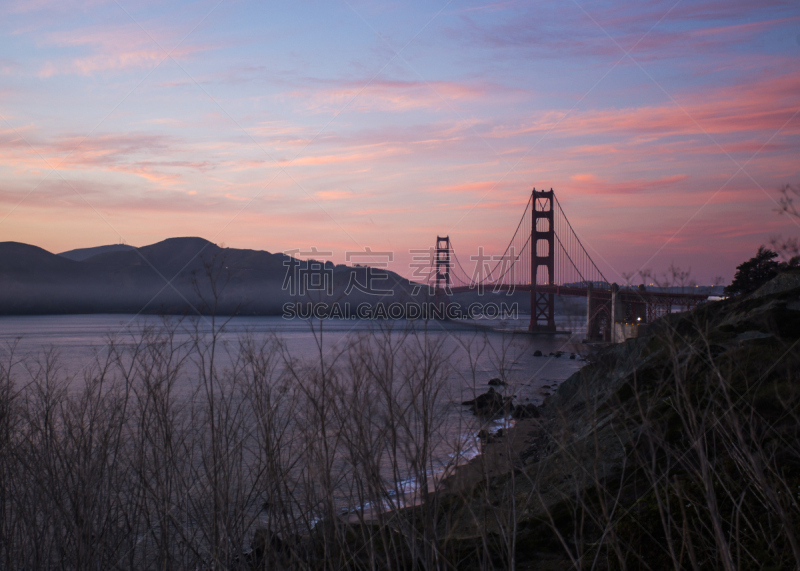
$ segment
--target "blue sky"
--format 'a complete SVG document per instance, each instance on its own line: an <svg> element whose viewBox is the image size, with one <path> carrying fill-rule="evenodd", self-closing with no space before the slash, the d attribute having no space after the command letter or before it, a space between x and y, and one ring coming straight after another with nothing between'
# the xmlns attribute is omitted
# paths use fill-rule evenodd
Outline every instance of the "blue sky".
<svg viewBox="0 0 800 571"><path fill-rule="evenodd" d="M579 234L611 280L644 267L660 272L671 263L690 268L698 282L732 278L735 266L774 236L798 236L798 225L776 213L780 185L800 182L800 73L800 6L795 2L692 1L610 2L317 2L269 3L218 1L169 2L11 0L0 7L0 239L33 243L53 251L117 242L144 245L172 236L196 235L230 246L279 251L313 246L334 251L334 261L343 261L347 250L394 250L396 271L409 275L407 250L431 246L437 234L450 234L462 250L503 251L533 186L554 188Z"/></svg>

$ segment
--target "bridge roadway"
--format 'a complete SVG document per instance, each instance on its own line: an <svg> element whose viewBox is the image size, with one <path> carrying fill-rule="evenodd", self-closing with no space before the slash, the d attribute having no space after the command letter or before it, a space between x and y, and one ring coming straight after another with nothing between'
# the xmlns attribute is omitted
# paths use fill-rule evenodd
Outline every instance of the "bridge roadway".
<svg viewBox="0 0 800 571"><path fill-rule="evenodd" d="M707 300L708 294L702 294L675 292L661 292L636 289L620 288L617 295L621 296L624 301L693 306L702 301ZM566 286L554 284L550 285L537 285L535 289L536 293L586 297L589 291L587 287ZM530 292L534 288L529 284L505 284L501 285L486 285L484 291L502 292L513 291ZM593 288L591 290L592 299L611 299L612 293L610 288ZM476 286L456 286L449 289L454 294L472 292L476 290Z"/></svg>

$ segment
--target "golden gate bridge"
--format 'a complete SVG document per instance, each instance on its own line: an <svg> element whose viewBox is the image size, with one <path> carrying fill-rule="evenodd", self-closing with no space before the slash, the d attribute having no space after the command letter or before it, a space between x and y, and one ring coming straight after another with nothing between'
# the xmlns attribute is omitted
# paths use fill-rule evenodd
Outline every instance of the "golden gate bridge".
<svg viewBox="0 0 800 571"><path fill-rule="evenodd" d="M556 333L555 314L555 295L587 297L586 339L590 341L617 341L634 335L640 324L650 322L673 311L675 307L689 309L706 300L708 295L667 291L648 291L644 284L637 287L621 287L608 281L589 254L570 223L553 190L539 192L534 188L514 233L502 255L486 255L480 247L478 254L469 256L475 267L471 274L464 269L449 236L438 236L429 281L439 301L452 294L489 290L497 292L529 291L531 298L530 332Z"/></svg>

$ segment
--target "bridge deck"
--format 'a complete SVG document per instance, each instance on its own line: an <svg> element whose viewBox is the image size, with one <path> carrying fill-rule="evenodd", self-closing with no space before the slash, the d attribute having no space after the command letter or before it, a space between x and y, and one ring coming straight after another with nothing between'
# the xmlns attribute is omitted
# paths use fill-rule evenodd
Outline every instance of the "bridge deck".
<svg viewBox="0 0 800 571"><path fill-rule="evenodd" d="M670 300L703 301L708 298L708 294L674 292L642 291L635 289L621 289L617 293L627 300L642 301L666 302ZM588 294L589 288L582 287L555 285L536 285L536 291L540 293L551 293L557 295L584 297ZM529 292L533 289L530 284L504 285L486 286L483 291L503 292L514 291ZM592 297L598 299L611 299L611 289L591 288ZM479 291L477 287L470 286L459 286L449 288L453 294ZM444 294L444 289L439 292Z"/></svg>

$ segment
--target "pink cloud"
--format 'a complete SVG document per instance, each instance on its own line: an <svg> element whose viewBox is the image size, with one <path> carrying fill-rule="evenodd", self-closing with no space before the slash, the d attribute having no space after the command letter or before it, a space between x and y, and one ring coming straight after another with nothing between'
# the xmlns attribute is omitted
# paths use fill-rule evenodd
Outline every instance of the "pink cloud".
<svg viewBox="0 0 800 571"><path fill-rule="evenodd" d="M633 135L646 141L671 136L703 135L704 131L715 134L729 134L757 131L775 131L783 127L786 134L800 131L800 122L786 125L800 108L796 95L800 90L800 76L792 73L774 77L765 77L761 80L742 85L705 90L701 93L685 93L674 96L677 103L668 102L658 106L649 105L640 107L595 109L568 114L564 111L548 111L526 124L495 127L485 136L505 138L537 133L550 133L550 136L567 135L584 136L596 134L611 135Z"/></svg>
<svg viewBox="0 0 800 571"><path fill-rule="evenodd" d="M796 21L796 12L791 1L783 0L768 1L757 5L739 0L699 1L669 6L659 2L605 4L607 5L565 3L542 6L517 3L495 5L490 19L472 17L469 10L462 10L459 26L447 31L450 37L468 44L499 49L516 57L535 55L560 59L573 56L608 59L622 57L627 50L634 50L631 55L643 61L661 60L691 56L701 53L707 58L711 54L727 56L731 47L754 39L760 34ZM765 13L788 16L762 20ZM706 61L701 59L697 64L704 65Z"/></svg>
<svg viewBox="0 0 800 571"><path fill-rule="evenodd" d="M202 175L220 165L206 154L199 154L203 158L197 159L198 153L193 151L193 145L169 136L141 134L122 134L93 136L86 139L76 136L62 136L49 139L41 137L36 130L29 128L23 131L24 138L9 130L0 132L0 167L10 167L20 176L31 175L41 177L52 169L58 170L61 174L51 176L55 178L66 176L74 178L75 174L88 179L102 177L115 173L130 175L160 187L181 186L185 181L185 177L194 173Z"/></svg>
<svg viewBox="0 0 800 571"><path fill-rule="evenodd" d="M370 81L366 80L362 82L351 82L320 90L306 90L289 92L286 96L293 98L302 98L311 110L324 111L339 110L343 108L364 112L373 111L391 111L402 112L417 109L437 109L446 108L455 101L476 101L486 96L490 87L483 85L473 85L449 81L436 81L426 82L422 81L378 80ZM493 91L497 91L497 86L493 86Z"/></svg>
<svg viewBox="0 0 800 571"><path fill-rule="evenodd" d="M577 174L570 177L573 181L584 183L592 183L598 181L598 177L596 175L589 173L584 173L580 174Z"/></svg>
<svg viewBox="0 0 800 571"><path fill-rule="evenodd" d="M484 194L488 192L497 190L502 181L481 181L477 182L465 182L452 185L438 186L431 190L431 192L438 193L451 193L460 194L471 193Z"/></svg>
<svg viewBox="0 0 800 571"><path fill-rule="evenodd" d="M353 197L354 195L352 191L331 190L329 191L319 191L315 193L315 196L320 199L326 201L334 201L348 199Z"/></svg>
<svg viewBox="0 0 800 571"><path fill-rule="evenodd" d="M54 61L47 61L38 72L39 77L46 78L59 74L69 74L92 75L106 71L119 71L136 68L153 67L170 55L176 59L184 58L211 48L186 42L174 47L177 42L174 31L159 34L152 38L137 25L131 23L123 26L93 28L55 32L48 34L43 41L48 45L55 46L64 50L89 52L87 54L72 57L66 56Z"/></svg>
<svg viewBox="0 0 800 571"><path fill-rule="evenodd" d="M293 159L286 159L278 162L285 164L295 166L317 166L338 164L345 163L359 163L368 164L377 160L400 155L408 154L408 149L396 146L386 145L388 146L376 145L357 148L346 148L341 152L334 154L316 155L304 154Z"/></svg>
<svg viewBox="0 0 800 571"><path fill-rule="evenodd" d="M650 191L674 186L675 184L686 180L688 176L684 174L679 174L667 176L656 179L633 179L618 181L612 181L600 179L595 174L577 174L570 177L571 180L579 184L573 187L583 195L590 194L602 194L606 195L621 194L625 195L630 194Z"/></svg>

